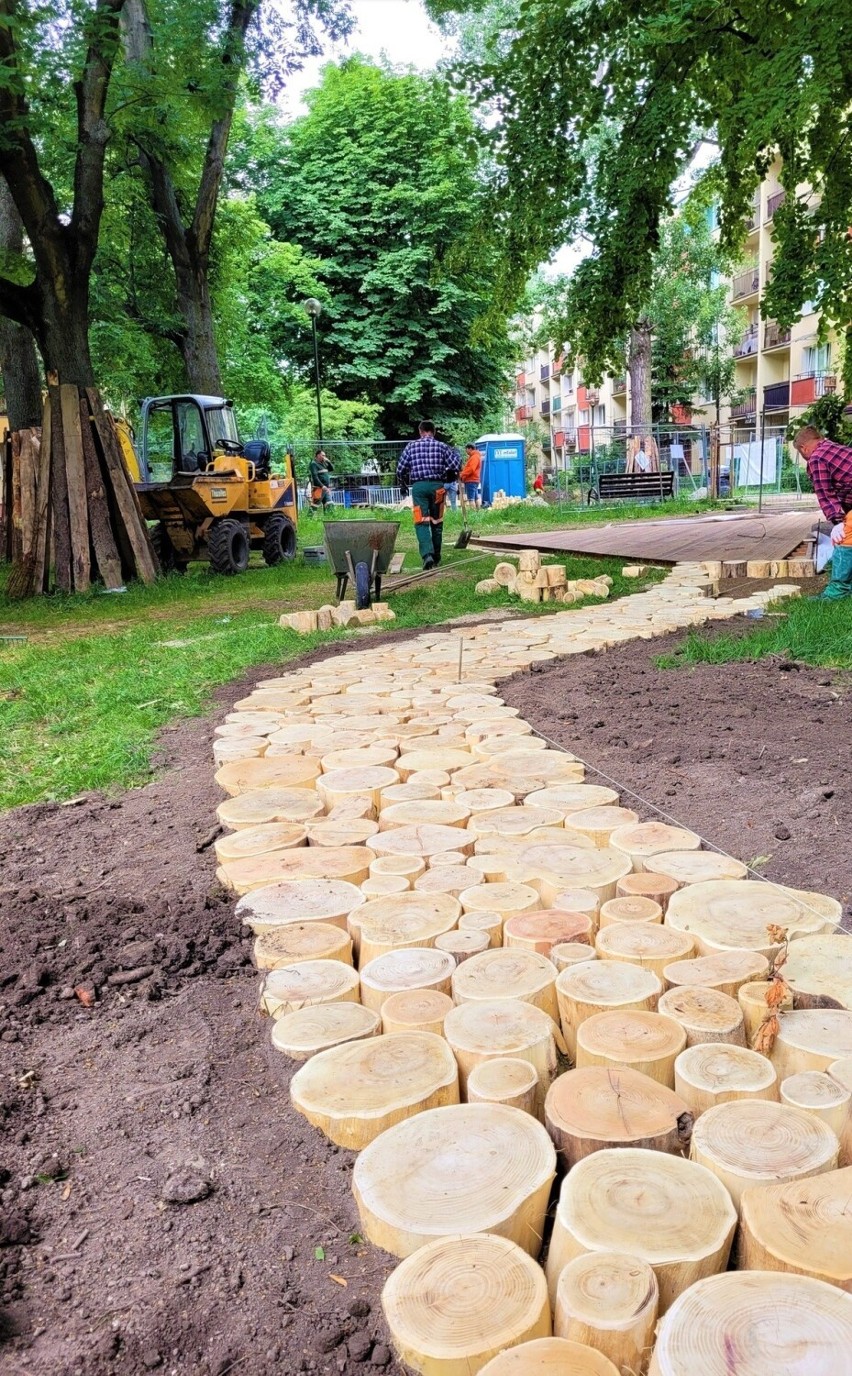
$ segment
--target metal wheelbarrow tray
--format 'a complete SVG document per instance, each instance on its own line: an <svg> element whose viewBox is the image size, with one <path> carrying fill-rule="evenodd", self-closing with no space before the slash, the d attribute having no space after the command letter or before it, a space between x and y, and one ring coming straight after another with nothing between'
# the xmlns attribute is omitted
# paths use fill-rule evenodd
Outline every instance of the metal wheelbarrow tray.
<svg viewBox="0 0 852 1376"><path fill-rule="evenodd" d="M327 554L337 579L336 595L339 602L343 600L350 578L355 588L357 609L370 607L373 593L377 601L381 595L381 579L387 572L393 554L400 525L398 521L352 520L326 522L324 526L324 541Z"/></svg>

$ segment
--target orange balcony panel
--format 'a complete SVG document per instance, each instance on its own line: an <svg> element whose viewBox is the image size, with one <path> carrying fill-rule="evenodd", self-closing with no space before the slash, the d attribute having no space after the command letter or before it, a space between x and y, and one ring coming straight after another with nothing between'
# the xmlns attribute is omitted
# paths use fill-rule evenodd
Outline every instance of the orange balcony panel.
<svg viewBox="0 0 852 1376"><path fill-rule="evenodd" d="M582 452L589 452L590 448L590 426L579 426L577 432L577 448Z"/></svg>
<svg viewBox="0 0 852 1376"><path fill-rule="evenodd" d="M674 403L671 408L672 412L672 419L675 424L684 425L691 424L692 416L691 410L688 405L679 403Z"/></svg>
<svg viewBox="0 0 852 1376"><path fill-rule="evenodd" d="M577 406L581 409L586 409L588 405L588 391L585 384L579 384L576 392L577 400Z"/></svg>
<svg viewBox="0 0 852 1376"><path fill-rule="evenodd" d="M519 389L523 389L526 384L526 376L524 372L517 373L516 384Z"/></svg>
<svg viewBox="0 0 852 1376"><path fill-rule="evenodd" d="M808 405L816 399L816 378L812 376L792 381L791 388L790 405Z"/></svg>

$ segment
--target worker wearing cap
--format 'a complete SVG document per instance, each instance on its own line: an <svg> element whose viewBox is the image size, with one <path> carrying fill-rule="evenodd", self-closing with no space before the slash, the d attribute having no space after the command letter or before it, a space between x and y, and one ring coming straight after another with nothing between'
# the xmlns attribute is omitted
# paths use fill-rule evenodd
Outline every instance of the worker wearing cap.
<svg viewBox="0 0 852 1376"><path fill-rule="evenodd" d="M832 600L852 596L852 449L824 438L816 428L806 425L795 435L794 446L804 459L822 512L832 526L831 537L834 548L831 564L831 580L821 594L821 599Z"/></svg>
<svg viewBox="0 0 852 1376"><path fill-rule="evenodd" d="M431 569L440 563L442 546L444 509L446 497L445 482L458 479L460 467L460 457L455 449L436 439L434 422L424 419L419 426L419 438L408 443L402 453L397 468L397 481L411 490L413 516L419 551L425 570Z"/></svg>
<svg viewBox="0 0 852 1376"><path fill-rule="evenodd" d="M472 444L466 444L466 457L460 473L460 480L464 485L466 497L469 503L476 505L478 500L480 482L483 457L481 452Z"/></svg>

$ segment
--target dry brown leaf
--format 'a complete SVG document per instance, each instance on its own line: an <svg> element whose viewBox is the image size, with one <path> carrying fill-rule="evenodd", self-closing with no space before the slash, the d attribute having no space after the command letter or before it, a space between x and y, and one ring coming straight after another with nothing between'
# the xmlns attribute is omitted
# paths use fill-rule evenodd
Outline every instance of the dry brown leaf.
<svg viewBox="0 0 852 1376"><path fill-rule="evenodd" d="M776 944L784 944L787 940L787 930L779 925L771 923L766 928L770 941Z"/></svg>
<svg viewBox="0 0 852 1376"><path fill-rule="evenodd" d="M62 1192L61 1197L63 1201L67 1201L69 1199L72 1192L72 1186L70 1182L65 1185L65 1186Z"/></svg>
<svg viewBox="0 0 852 1376"><path fill-rule="evenodd" d="M348 1280L333 1273L329 1273L329 1278L340 1286L344 1287L348 1286Z"/></svg>
<svg viewBox="0 0 852 1376"><path fill-rule="evenodd" d="M790 995L791 991L789 986L781 976L776 975L773 979L765 995L765 1001L768 1007L772 1009L779 1007Z"/></svg>
<svg viewBox="0 0 852 1376"><path fill-rule="evenodd" d="M752 1045L754 1050L765 1056L769 1056L773 1048L780 1029L779 1019L773 1014L766 1019L757 1030Z"/></svg>
<svg viewBox="0 0 852 1376"><path fill-rule="evenodd" d="M74 991L77 998L84 1007L89 1008L93 1006L95 1002L95 995L92 990L83 986L77 986Z"/></svg>

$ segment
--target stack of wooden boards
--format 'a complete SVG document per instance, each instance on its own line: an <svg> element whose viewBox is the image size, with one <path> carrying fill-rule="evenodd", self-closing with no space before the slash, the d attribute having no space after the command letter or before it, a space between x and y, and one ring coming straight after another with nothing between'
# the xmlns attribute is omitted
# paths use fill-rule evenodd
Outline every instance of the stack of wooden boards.
<svg viewBox="0 0 852 1376"><path fill-rule="evenodd" d="M640 819L612 789L588 783L580 760L548 748L498 695L495 679L550 650L572 613L542 622L475 628L458 683L458 639L448 636L340 656L258 685L216 732L221 821L232 831L217 843L221 879L240 895L237 917L252 928L273 1045L294 1063L291 1102L336 1144L357 1151L352 1187L364 1235L399 1260L383 1291L384 1310L400 1359L426 1376L529 1376L543 1372L603 1376L761 1376L768 1371L844 1376L852 1374L852 1163L852 961L833 898L749 880L741 862L710 852L690 830ZM787 991L767 1055L752 1047L767 1020L771 964L788 943ZM800 992L830 996L838 1007L796 1009ZM547 1206L558 1184L552 1226Z"/></svg>

